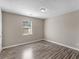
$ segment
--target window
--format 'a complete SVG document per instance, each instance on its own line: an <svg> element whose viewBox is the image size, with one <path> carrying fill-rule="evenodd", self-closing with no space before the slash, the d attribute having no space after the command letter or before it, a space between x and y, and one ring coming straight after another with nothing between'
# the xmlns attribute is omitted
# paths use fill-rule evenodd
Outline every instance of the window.
<svg viewBox="0 0 79 59"><path fill-rule="evenodd" d="M31 35L32 33L32 21L26 20L24 20L23 23L23 35Z"/></svg>

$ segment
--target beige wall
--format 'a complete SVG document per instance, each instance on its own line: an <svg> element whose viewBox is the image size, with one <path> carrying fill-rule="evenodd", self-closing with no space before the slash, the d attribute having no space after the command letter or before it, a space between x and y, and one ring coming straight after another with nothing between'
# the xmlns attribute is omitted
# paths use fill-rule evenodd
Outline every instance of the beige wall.
<svg viewBox="0 0 79 59"><path fill-rule="evenodd" d="M5 12L1 13L4 15L2 15L3 21L3 47L5 47L19 44L24 43L31 42L31 41L43 39L43 32L44 28L43 30L44 26L44 22L43 24L44 20L36 18L27 17L14 14ZM24 36L21 34L23 34L22 21L25 20L32 20L32 29L33 27L32 31L33 29L33 34L32 35L28 35Z"/></svg>
<svg viewBox="0 0 79 59"><path fill-rule="evenodd" d="M67 45L72 47L79 48L79 11L74 11L76 12L73 12L63 15L55 17L52 17L46 20L45 23L45 38L48 40L53 41Z"/></svg>
<svg viewBox="0 0 79 59"><path fill-rule="evenodd" d="M2 12L0 8L0 53L2 49Z"/></svg>

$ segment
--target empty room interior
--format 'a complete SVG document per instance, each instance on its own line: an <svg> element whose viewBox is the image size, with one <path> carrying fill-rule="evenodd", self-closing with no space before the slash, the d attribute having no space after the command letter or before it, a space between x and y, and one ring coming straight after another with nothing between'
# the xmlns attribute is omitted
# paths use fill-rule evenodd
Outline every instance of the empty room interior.
<svg viewBox="0 0 79 59"><path fill-rule="evenodd" d="M79 59L79 0L0 0L0 59Z"/></svg>

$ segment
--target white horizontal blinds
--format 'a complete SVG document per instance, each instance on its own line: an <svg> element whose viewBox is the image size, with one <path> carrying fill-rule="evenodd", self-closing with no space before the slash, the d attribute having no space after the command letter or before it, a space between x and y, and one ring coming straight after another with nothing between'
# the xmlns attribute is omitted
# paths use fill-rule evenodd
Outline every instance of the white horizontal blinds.
<svg viewBox="0 0 79 59"><path fill-rule="evenodd" d="M32 34L32 21L26 20L24 20L23 23L23 28L24 32L23 35L27 35Z"/></svg>

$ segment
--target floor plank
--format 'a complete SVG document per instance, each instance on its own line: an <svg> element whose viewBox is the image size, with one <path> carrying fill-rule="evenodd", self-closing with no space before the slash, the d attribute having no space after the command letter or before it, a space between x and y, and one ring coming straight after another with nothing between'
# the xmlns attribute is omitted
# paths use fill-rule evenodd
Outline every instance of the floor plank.
<svg viewBox="0 0 79 59"><path fill-rule="evenodd" d="M58 45L56 45L56 44L45 41L38 41L40 42L35 42L27 45L23 45L11 48L5 49L1 52L0 57L0 59L79 59L79 51L78 51L68 48Z"/></svg>

